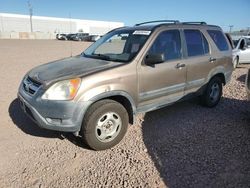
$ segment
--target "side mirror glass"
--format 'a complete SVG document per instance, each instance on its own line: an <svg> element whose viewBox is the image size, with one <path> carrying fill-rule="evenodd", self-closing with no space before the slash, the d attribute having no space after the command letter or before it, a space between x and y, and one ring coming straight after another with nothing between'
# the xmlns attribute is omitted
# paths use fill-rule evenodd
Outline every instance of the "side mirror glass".
<svg viewBox="0 0 250 188"><path fill-rule="evenodd" d="M165 59L164 54L148 54L145 59L145 63L148 65L152 65L157 64L164 62Z"/></svg>

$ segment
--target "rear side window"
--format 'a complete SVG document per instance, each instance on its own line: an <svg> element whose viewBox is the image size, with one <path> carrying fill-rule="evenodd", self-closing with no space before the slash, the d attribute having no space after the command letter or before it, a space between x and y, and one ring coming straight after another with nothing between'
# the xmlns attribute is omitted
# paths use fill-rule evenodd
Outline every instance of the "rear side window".
<svg viewBox="0 0 250 188"><path fill-rule="evenodd" d="M217 30L208 30L208 32L210 36L216 45L219 50L222 51L227 51L229 48L226 40L224 36L221 31Z"/></svg>
<svg viewBox="0 0 250 188"><path fill-rule="evenodd" d="M203 55L209 53L209 46L207 41L203 34L198 30L184 30L184 32L186 40L188 55L190 57L194 56L198 56Z"/></svg>

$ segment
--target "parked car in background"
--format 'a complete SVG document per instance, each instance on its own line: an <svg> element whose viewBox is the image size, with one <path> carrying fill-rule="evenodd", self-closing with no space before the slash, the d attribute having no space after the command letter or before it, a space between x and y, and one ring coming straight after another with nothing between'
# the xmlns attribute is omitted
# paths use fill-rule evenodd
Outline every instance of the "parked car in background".
<svg viewBox="0 0 250 188"><path fill-rule="evenodd" d="M233 60L234 68L236 68L239 64L250 63L250 36L246 36L242 37L238 40L234 40L235 45L236 44L234 49L233 50Z"/></svg>
<svg viewBox="0 0 250 188"><path fill-rule="evenodd" d="M67 35L65 34L56 34L56 38L59 40L67 40Z"/></svg>
<svg viewBox="0 0 250 188"><path fill-rule="evenodd" d="M75 33L71 33L66 35L67 40L73 40L73 38L74 38L76 34Z"/></svg>
<svg viewBox="0 0 250 188"><path fill-rule="evenodd" d="M85 41L94 42L95 42L102 37L99 35L88 35L90 36L86 37Z"/></svg>
<svg viewBox="0 0 250 188"><path fill-rule="evenodd" d="M89 33L77 33L71 37L73 39L71 40L78 41L84 41L89 37Z"/></svg>

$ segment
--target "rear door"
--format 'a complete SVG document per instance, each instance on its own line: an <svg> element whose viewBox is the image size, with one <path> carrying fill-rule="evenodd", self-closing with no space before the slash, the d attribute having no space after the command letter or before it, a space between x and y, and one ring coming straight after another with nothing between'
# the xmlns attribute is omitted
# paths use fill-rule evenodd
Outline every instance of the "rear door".
<svg viewBox="0 0 250 188"><path fill-rule="evenodd" d="M187 58L186 62L187 70L187 81L185 90L185 94L186 94L197 91L206 81L206 79L210 70L214 68L216 63L216 60L211 56L209 44L207 39L203 33L200 30L196 29L184 29L184 31L183 31L186 43L187 55L186 53Z"/></svg>

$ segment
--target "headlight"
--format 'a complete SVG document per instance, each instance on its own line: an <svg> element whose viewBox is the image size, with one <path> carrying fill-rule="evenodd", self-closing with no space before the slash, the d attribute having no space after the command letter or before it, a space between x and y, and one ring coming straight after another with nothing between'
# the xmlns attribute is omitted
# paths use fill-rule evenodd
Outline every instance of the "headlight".
<svg viewBox="0 0 250 188"><path fill-rule="evenodd" d="M76 95L80 85L81 81L80 77L75 79L67 80L58 82L54 84L43 94L42 99L51 100L72 100L75 96Z"/></svg>

